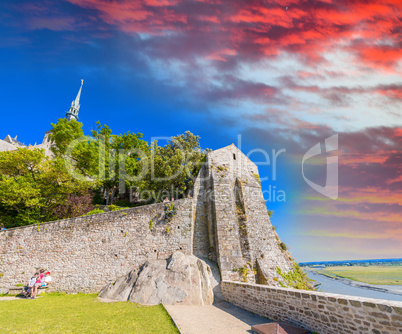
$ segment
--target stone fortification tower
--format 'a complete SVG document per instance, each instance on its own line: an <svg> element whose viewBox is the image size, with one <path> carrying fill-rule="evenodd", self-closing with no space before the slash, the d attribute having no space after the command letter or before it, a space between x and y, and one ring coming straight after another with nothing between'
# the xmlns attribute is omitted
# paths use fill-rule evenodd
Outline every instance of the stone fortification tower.
<svg viewBox="0 0 402 334"><path fill-rule="evenodd" d="M206 163L201 169L194 186L194 230L193 253L198 256L210 258L218 263L222 280L237 280L277 286L282 279L277 273L277 266L285 273L293 269L293 262L288 252L281 248L279 238L271 225L261 188L259 175L257 166L233 144L221 149L208 153Z"/></svg>

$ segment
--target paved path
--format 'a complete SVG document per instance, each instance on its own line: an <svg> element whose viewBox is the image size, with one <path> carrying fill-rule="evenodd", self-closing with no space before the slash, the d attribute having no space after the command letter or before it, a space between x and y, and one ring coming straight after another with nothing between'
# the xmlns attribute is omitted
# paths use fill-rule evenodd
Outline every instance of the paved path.
<svg viewBox="0 0 402 334"><path fill-rule="evenodd" d="M251 333L251 325L266 323L271 321L226 302L220 302L213 305L201 306L169 305L165 305L167 310L175 321L183 334L238 334Z"/></svg>
<svg viewBox="0 0 402 334"><path fill-rule="evenodd" d="M253 325L270 322L270 321L227 302L223 298L219 284L220 280L220 275L217 266L206 259L203 259L211 268L213 276L211 281L214 294L214 304L205 306L168 305L165 305L165 307L181 330L182 334L238 334L251 333L251 326Z"/></svg>
<svg viewBox="0 0 402 334"><path fill-rule="evenodd" d="M4 301L17 300L21 300L26 298L24 298L17 297L11 296L7 297L9 296L5 297L0 297L0 301Z"/></svg>

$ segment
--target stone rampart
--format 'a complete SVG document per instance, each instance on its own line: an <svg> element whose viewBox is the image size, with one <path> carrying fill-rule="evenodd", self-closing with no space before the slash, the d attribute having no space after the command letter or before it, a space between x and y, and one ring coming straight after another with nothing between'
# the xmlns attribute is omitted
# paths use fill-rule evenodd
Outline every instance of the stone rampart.
<svg viewBox="0 0 402 334"><path fill-rule="evenodd" d="M192 254L192 199L184 199L173 202L178 211L170 218L165 216L163 203L82 217L10 229L0 232L0 288L6 288L19 283L26 283L37 268L44 268L51 271L54 284L52 288L70 292L98 292L103 286L142 264L148 259L167 259L175 250L180 250L186 254Z"/></svg>
<svg viewBox="0 0 402 334"><path fill-rule="evenodd" d="M402 333L402 303L389 301L335 294L291 289L229 281L221 281L221 289L225 300L252 312L276 321L289 323L322 334L366 334L370 333L379 334L391 334Z"/></svg>

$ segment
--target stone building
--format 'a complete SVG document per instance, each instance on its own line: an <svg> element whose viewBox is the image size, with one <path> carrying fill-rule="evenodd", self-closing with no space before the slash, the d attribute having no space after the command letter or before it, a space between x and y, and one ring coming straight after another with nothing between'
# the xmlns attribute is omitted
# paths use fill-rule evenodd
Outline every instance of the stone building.
<svg viewBox="0 0 402 334"><path fill-rule="evenodd" d="M32 148L44 149L46 155L51 156L52 154L51 149L52 143L49 137L50 131L46 131L43 140L41 144L27 145L17 140L17 135L14 139L9 135L6 136L4 140L0 140L0 151L10 151L15 150L18 148L27 148L34 149ZM75 100L72 101L71 106L69 110L66 114L66 118L69 120L74 119L78 122L78 115L80 107L79 103L83 84L83 79L81 79L81 85Z"/></svg>

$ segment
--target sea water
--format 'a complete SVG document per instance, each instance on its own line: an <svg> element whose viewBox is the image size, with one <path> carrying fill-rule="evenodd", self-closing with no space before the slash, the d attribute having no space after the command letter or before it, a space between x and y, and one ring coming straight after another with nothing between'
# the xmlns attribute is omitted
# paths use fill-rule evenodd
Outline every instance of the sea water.
<svg viewBox="0 0 402 334"><path fill-rule="evenodd" d="M376 291L364 288L356 287L351 286L340 281L335 280L308 270L306 270L307 276L312 279L321 284L318 289L319 291L324 292L340 294L362 297L388 300L395 301L402 301L402 295L395 294L386 292ZM397 290L402 292L402 285L385 285L381 287L388 289Z"/></svg>

